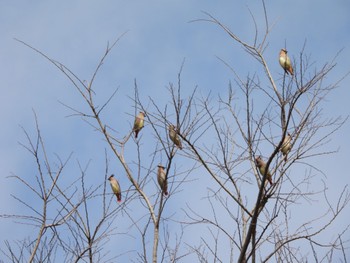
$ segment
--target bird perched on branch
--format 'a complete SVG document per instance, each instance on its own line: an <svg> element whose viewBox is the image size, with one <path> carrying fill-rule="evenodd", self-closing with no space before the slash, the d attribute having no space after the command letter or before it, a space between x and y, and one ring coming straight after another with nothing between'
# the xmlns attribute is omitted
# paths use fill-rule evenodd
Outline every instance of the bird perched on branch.
<svg viewBox="0 0 350 263"><path fill-rule="evenodd" d="M279 56L279 62L282 68L284 69L285 73L293 75L294 73L290 58L289 57L287 54L287 50L285 49L281 49Z"/></svg>
<svg viewBox="0 0 350 263"><path fill-rule="evenodd" d="M170 125L168 126L169 132L169 137L174 144L181 150L182 148L182 144L179 136L178 135L174 125Z"/></svg>
<svg viewBox="0 0 350 263"><path fill-rule="evenodd" d="M118 181L117 180L116 178L115 180L113 173L108 179L110 182L111 187L114 194L116 195L118 203L119 202L121 202L121 189Z"/></svg>
<svg viewBox="0 0 350 263"><path fill-rule="evenodd" d="M140 131L144 126L144 121L145 113L143 112L139 112L139 113L135 118L133 130L135 133L135 138L137 138L138 134Z"/></svg>
<svg viewBox="0 0 350 263"><path fill-rule="evenodd" d="M158 165L157 178L158 183L164 195L167 196L168 194L167 187L168 189L166 174L165 168L161 165Z"/></svg>
<svg viewBox="0 0 350 263"><path fill-rule="evenodd" d="M288 154L290 151L292 147L291 141L292 139L291 135L288 132L284 139L283 143L280 150L282 153L284 157L284 159L287 163L287 158Z"/></svg>
<svg viewBox="0 0 350 263"><path fill-rule="evenodd" d="M259 157L256 157L255 162L256 160L256 165L261 175L264 176L266 171L266 163L262 160L261 156L257 156ZM273 185L272 176L270 172L271 171L267 171L266 177L270 184L271 185Z"/></svg>

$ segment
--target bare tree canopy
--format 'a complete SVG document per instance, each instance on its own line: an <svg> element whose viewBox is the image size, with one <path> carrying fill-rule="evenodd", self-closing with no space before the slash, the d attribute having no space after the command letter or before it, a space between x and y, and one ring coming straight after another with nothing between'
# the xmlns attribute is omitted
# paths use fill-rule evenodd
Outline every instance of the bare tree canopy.
<svg viewBox="0 0 350 263"><path fill-rule="evenodd" d="M155 92L140 78L129 79L129 87L106 87L101 81L114 73L105 64L117 64L118 70L123 71L123 60L111 60L131 33L124 33L108 44L96 63L88 66L91 72L88 76L32 44L16 38L22 49L26 47L65 78L67 96L59 100L69 122L80 127L66 130L87 145L95 143L88 160L75 154L69 142L62 142L66 155L57 153L61 145L50 143L51 132L42 129L41 120L46 115L33 109L35 128L21 127L25 139L19 143L29 155L32 164L26 174L12 173L7 180L16 183L16 189L11 189L11 196L20 208L18 213L0 212L0 218L29 231L19 239L7 239L1 247L1 262L254 262L346 262L349 258L349 223L343 224L349 210L350 194L346 179L341 187L330 192L329 181L344 175L325 174L319 164L338 153L338 145L331 140L341 132L348 117L341 113L334 116L327 108L328 100L348 74L330 78L338 70L336 62L341 52L334 50L334 57L324 64L314 58L306 41L300 39L301 49L293 48L286 36L277 49L271 47L270 38L279 22L272 19L265 1L261 1L259 11L248 9L251 25L249 39L231 21L209 12L201 12L200 18L191 20L187 27L207 27L223 34L227 45L231 45L242 60L236 62L229 57L217 56L214 68L229 73L225 88L213 87L207 90L193 83L187 76L187 64L192 63L189 57L178 63L173 79L162 87L161 92ZM86 133L92 133L88 140L83 140ZM58 141L61 136L52 133ZM56 119L50 116L53 126Z"/></svg>

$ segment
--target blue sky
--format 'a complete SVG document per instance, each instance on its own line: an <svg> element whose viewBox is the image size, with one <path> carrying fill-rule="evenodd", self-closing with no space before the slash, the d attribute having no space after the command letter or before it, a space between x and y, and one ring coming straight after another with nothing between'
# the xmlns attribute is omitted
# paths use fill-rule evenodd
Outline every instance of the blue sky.
<svg viewBox="0 0 350 263"><path fill-rule="evenodd" d="M257 1L222 1L218 4L211 1L84 1L75 1L0 1L0 73L2 102L0 108L0 117L2 125L0 139L1 201L0 213L16 213L20 208L9 196L19 191L14 182L6 177L14 173L21 176L29 176L35 172L33 161L18 143L25 141L20 125L34 133L34 121L32 109L37 113L40 126L50 154L56 153L64 157L73 152L72 172L77 159L84 164L93 159L89 172L97 175L103 168L103 150L105 146L101 138L96 138L96 133L79 118L66 118L71 112L61 105L59 101L78 107L85 107L80 97L61 73L40 56L13 39L18 38L66 65L83 79L89 79L106 47L123 33L127 32L108 58L96 82L101 100L118 88L118 99L109 108L108 112L116 114L122 121L111 115L106 116L113 124L127 130L131 127L132 119L127 115L133 112L133 102L126 97L133 95L133 83L136 78L142 96L154 95L158 100L169 100L162 95L169 82L176 83L177 74L184 58L183 84L188 95L196 85L201 94L225 94L229 81L233 80L232 74L216 57L222 58L244 75L260 71L259 66L235 43L221 30L212 24L201 22L189 23L189 21L205 17L202 10L212 14L244 40L251 41L254 35L253 26L248 9L254 14L260 28L263 17L261 3ZM273 26L265 56L275 77L281 72L277 57L279 49L286 44L291 56L297 58L306 40L306 52L318 68L333 58L339 50L344 49L337 59L337 67L326 80L335 82L350 70L350 34L349 1L342 0L336 1L317 0L305 1L298 0L267 3L268 15ZM348 166L350 151L350 143L347 138L350 133L350 124L348 121L334 136L331 144L333 150L339 148L339 154L314 159L314 164L326 173L330 196L335 196L344 185L349 183ZM349 99L349 78L345 78L325 102L324 114L329 117L341 115L345 117L350 114ZM1 241L12 236L21 237L22 231L6 231L14 228L11 222L2 220L0 225ZM349 219L343 216L340 225ZM112 169L117 169L118 165L112 165Z"/></svg>

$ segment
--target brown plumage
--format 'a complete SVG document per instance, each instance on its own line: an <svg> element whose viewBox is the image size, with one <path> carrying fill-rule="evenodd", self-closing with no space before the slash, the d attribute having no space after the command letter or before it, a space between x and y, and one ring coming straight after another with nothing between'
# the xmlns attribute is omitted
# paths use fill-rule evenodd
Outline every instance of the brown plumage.
<svg viewBox="0 0 350 263"><path fill-rule="evenodd" d="M266 163L262 160L261 156L258 156L255 161L256 161L256 165L261 175L264 176L265 174L266 167ZM266 177L270 184L271 185L273 185L272 176L270 172L271 171L267 171Z"/></svg>
<svg viewBox="0 0 350 263"><path fill-rule="evenodd" d="M180 149L182 149L182 144L179 136L178 135L174 125L170 125L168 126L169 132L169 137L174 144Z"/></svg>
<svg viewBox="0 0 350 263"><path fill-rule="evenodd" d="M288 51L285 49L281 49L281 50L279 54L279 62L281 66L288 75L290 73L292 76L294 73L294 71L292 66L291 61L288 55L287 56Z"/></svg>
<svg viewBox="0 0 350 263"><path fill-rule="evenodd" d="M162 165L158 165L157 178L158 183L164 195L167 196L168 194L168 187L167 183L166 172L163 166Z"/></svg>
<svg viewBox="0 0 350 263"><path fill-rule="evenodd" d="M144 121L145 113L143 112L139 112L139 113L135 118L133 129L133 130L135 133L135 138L137 138L140 131L144 126Z"/></svg>
<svg viewBox="0 0 350 263"><path fill-rule="evenodd" d="M284 157L284 159L287 163L287 158L288 154L290 151L292 147L291 141L292 139L291 135L288 132L284 139L283 143L280 150L282 153Z"/></svg>
<svg viewBox="0 0 350 263"><path fill-rule="evenodd" d="M110 182L111 187L114 194L116 195L118 203L119 202L121 202L121 189L118 181L117 180L116 178L115 180L113 173L108 179Z"/></svg>

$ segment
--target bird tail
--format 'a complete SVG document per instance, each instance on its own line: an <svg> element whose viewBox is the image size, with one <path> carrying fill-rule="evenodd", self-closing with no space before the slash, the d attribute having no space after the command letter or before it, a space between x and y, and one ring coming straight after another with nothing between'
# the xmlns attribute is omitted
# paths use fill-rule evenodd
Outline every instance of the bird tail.
<svg viewBox="0 0 350 263"><path fill-rule="evenodd" d="M164 197L165 196L169 195L168 194L168 187L166 182L165 184L162 190L163 190Z"/></svg>
<svg viewBox="0 0 350 263"><path fill-rule="evenodd" d="M292 76L294 75L293 67L289 67L289 71Z"/></svg>
<svg viewBox="0 0 350 263"><path fill-rule="evenodd" d="M272 179L268 177L267 179L272 187L273 183Z"/></svg>

